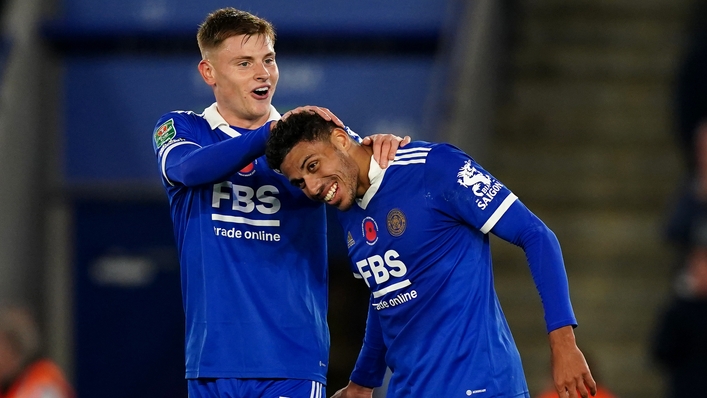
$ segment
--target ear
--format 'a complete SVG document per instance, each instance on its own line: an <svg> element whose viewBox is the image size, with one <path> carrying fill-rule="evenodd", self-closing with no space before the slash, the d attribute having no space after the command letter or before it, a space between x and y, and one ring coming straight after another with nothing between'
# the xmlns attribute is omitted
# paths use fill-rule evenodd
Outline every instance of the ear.
<svg viewBox="0 0 707 398"><path fill-rule="evenodd" d="M198 69L203 79L207 85L211 86L215 86L214 70L209 60L203 58L198 65Z"/></svg>
<svg viewBox="0 0 707 398"><path fill-rule="evenodd" d="M333 130L331 134L330 139L333 145L340 150L344 152L348 150L352 142L350 136L346 132L346 131L338 127Z"/></svg>

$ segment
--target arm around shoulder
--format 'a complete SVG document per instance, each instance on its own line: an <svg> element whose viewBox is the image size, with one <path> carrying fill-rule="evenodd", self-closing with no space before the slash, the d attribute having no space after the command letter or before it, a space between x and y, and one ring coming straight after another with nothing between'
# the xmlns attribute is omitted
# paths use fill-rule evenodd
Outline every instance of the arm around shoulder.
<svg viewBox="0 0 707 398"><path fill-rule="evenodd" d="M158 151L158 160L164 176L172 184L177 183L190 187L222 181L264 154L265 146L270 130L271 123L269 122L250 133L227 139L214 143L205 144L197 141L189 141L193 136L180 137L171 143L166 143L164 150ZM179 129L176 134L180 134Z"/></svg>

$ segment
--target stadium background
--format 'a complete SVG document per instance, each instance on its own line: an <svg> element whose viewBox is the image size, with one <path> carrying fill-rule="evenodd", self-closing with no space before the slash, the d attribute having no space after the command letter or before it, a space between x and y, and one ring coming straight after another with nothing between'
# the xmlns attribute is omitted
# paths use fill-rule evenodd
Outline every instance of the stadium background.
<svg viewBox="0 0 707 398"><path fill-rule="evenodd" d="M177 263L166 199L161 187L150 144L150 134L157 117L172 109L200 110L212 103L212 95L197 73L198 52L194 36L198 23L213 9L232 5L273 21L278 33L277 49L281 76L274 104L281 112L306 103L327 106L359 133L390 132L428 140L449 141L465 149L501 179L556 232L563 246L578 321L578 343L596 362L599 379L622 397L659 397L664 378L649 359L648 346L655 316L666 302L671 286L671 257L659 230L682 178L682 162L676 148L671 108L672 83L684 46L690 0L582 0L569 3L559 0L256 1L238 0L4 0L2 6L2 36L0 40L0 300L29 302L40 317L48 353L66 369L81 397L183 397L183 324ZM549 376L549 355L540 304L520 249L494 241L496 285L522 355L532 393L542 388ZM365 316L366 287L346 272L343 244L332 222L330 324L333 335L329 393L344 384L359 348Z"/></svg>

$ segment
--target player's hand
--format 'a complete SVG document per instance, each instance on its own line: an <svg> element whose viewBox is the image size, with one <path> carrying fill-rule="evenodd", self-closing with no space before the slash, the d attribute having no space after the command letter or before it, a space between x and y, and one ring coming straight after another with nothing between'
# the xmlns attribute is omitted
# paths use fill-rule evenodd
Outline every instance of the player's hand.
<svg viewBox="0 0 707 398"><path fill-rule="evenodd" d="M550 332L549 336L551 351L552 370L554 385L559 397L578 398L587 398L596 394L596 383L592 376L583 354L576 345L575 338L572 326L566 326Z"/></svg>
<svg viewBox="0 0 707 398"><path fill-rule="evenodd" d="M372 388L364 387L350 381L346 387L339 390L335 393L329 398L372 398L373 390Z"/></svg>
<svg viewBox="0 0 707 398"><path fill-rule="evenodd" d="M301 106L287 112L282 116L281 120L286 120L290 115L301 112L308 112L313 114L317 114L325 120L334 122L338 126L343 128L345 126L342 121L327 108L316 106ZM271 130L275 127L276 123L271 123Z"/></svg>
<svg viewBox="0 0 707 398"><path fill-rule="evenodd" d="M397 151L399 147L403 147L411 141L410 135L403 138L390 134L375 134L362 139L362 145L372 145L374 158L379 164L381 168L385 169L388 165L389 161L394 159Z"/></svg>

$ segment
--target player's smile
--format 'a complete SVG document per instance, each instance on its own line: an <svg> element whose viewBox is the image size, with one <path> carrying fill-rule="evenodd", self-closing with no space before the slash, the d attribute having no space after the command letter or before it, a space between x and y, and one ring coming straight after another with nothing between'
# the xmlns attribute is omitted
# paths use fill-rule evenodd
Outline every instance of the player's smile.
<svg viewBox="0 0 707 398"><path fill-rule="evenodd" d="M348 178L346 174L341 174L337 173L330 177L333 181L330 185L326 185L317 198L325 203L342 211L347 211L354 202L354 196L352 188L353 181Z"/></svg>
<svg viewBox="0 0 707 398"><path fill-rule="evenodd" d="M335 182L330 188L327 193L323 200L328 203L329 202L333 199L335 195L338 190L338 183Z"/></svg>
<svg viewBox="0 0 707 398"><path fill-rule="evenodd" d="M339 193L340 191L340 187L344 186L339 182L337 177L333 176L331 177L323 178L321 183L317 184L318 188L305 188L305 192L311 199L321 201L329 205L336 207L340 204L341 200ZM330 181L324 181L325 179Z"/></svg>

